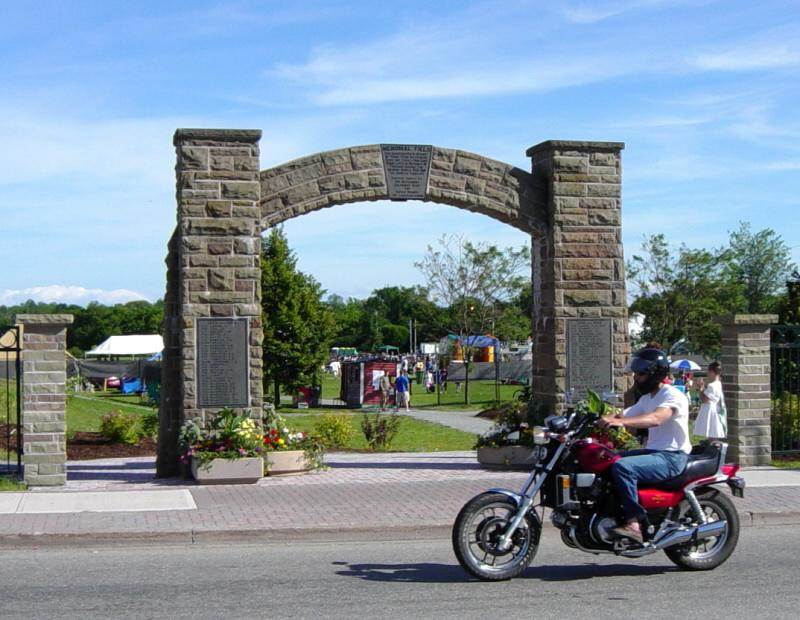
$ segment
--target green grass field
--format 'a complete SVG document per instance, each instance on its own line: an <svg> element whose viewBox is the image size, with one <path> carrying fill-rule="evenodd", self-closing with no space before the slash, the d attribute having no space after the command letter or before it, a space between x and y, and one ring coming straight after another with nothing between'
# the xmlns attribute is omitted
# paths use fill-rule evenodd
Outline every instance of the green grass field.
<svg viewBox="0 0 800 620"><path fill-rule="evenodd" d="M424 385L419 385L412 381L411 392L411 406L417 408L468 409L481 410L496 400L494 381L471 381L469 386L470 406L465 404L465 387L462 383L461 393L456 392L456 385L452 381L448 382L448 391L440 393L438 401L436 393L426 393ZM322 399L339 399L341 379L327 374L323 376L322 389ZM516 392L523 388L519 385L498 385L499 401L508 401L513 399Z"/></svg>
<svg viewBox="0 0 800 620"><path fill-rule="evenodd" d="M68 436L75 432L96 432L100 430L102 416L113 411L121 411L139 415L152 409L146 406L131 403L128 397L119 398L99 395L95 393L68 394L66 411ZM139 397L134 397L137 402Z"/></svg>
<svg viewBox="0 0 800 620"><path fill-rule="evenodd" d="M474 435L440 425L402 416L399 430L391 446L391 451L406 452L425 452L469 450L473 448L476 439ZM352 440L342 450L367 450L367 445L360 425L364 414L347 411L318 409L315 413L303 414L293 414L285 418L288 427L296 431L313 432L315 423L324 411L347 416L354 431Z"/></svg>
<svg viewBox="0 0 800 620"><path fill-rule="evenodd" d="M16 415L17 397L15 381L8 381L5 379L0 379L0 424L12 424L16 423Z"/></svg>

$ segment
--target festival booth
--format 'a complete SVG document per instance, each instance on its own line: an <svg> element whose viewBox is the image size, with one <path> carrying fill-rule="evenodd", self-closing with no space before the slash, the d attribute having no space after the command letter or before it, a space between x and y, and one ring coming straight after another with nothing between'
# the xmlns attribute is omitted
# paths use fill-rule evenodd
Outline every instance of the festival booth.
<svg viewBox="0 0 800 620"><path fill-rule="evenodd" d="M104 390L109 387L119 388L122 393L140 393L147 390L148 383L160 383L160 356L163 349L163 341L161 335L129 335L127 336L112 336L85 354L95 359L77 361L81 376L95 384L102 385Z"/></svg>
<svg viewBox="0 0 800 620"><path fill-rule="evenodd" d="M384 375L388 375L392 384L398 373L398 362L378 358L346 362L342 363L342 377L340 398L351 408L360 407L366 405L381 405L380 378Z"/></svg>

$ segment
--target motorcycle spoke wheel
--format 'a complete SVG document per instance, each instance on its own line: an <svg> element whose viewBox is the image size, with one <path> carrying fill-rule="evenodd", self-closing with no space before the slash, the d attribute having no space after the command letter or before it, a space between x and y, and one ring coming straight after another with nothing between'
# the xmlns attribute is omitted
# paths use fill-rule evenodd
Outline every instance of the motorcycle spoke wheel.
<svg viewBox="0 0 800 620"><path fill-rule="evenodd" d="M728 559L737 545L740 527L738 513L730 498L718 491L714 490L698 496L698 500L708 523L719 521L727 521L727 529L719 535L677 547L667 548L664 553L677 565L685 570L709 570L717 567ZM691 526L697 526L696 522L687 503L681 505L682 521Z"/></svg>
<svg viewBox="0 0 800 620"><path fill-rule="evenodd" d="M499 580L512 578L524 570L528 565L535 554L538 543L538 521L526 518L512 536L510 549L500 550L498 546L500 538L506 530L517 509L516 504L505 495L489 493L476 497L463 508L456 521L453 532L453 542L455 553L461 564L468 572L484 580Z"/></svg>

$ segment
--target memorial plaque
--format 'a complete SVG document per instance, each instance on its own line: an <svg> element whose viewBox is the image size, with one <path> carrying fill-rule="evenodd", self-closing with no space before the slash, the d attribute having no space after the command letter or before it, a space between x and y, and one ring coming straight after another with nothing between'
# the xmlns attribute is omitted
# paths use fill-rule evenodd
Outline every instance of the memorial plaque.
<svg viewBox="0 0 800 620"><path fill-rule="evenodd" d="M405 200L424 199L426 194L432 151L432 145L404 145L382 144L381 149L389 198L391 200Z"/></svg>
<svg viewBox="0 0 800 620"><path fill-rule="evenodd" d="M249 407L249 373L248 320L244 318L196 318L197 371L196 380L198 408Z"/></svg>
<svg viewBox="0 0 800 620"><path fill-rule="evenodd" d="M566 319L567 354L567 389L574 402L584 398L589 388L602 396L603 392L613 392L613 350L612 319Z"/></svg>

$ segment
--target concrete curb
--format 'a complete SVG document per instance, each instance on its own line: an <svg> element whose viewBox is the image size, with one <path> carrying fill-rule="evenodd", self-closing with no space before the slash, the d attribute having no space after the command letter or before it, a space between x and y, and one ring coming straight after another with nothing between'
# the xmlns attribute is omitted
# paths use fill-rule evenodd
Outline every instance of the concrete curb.
<svg viewBox="0 0 800 620"><path fill-rule="evenodd" d="M274 543L299 542L380 541L407 540L425 540L450 538L452 523L430 523L412 526L392 527L383 526L369 527L319 528L284 528L268 530L257 529L205 530L189 530L165 532L137 532L69 533L0 534L0 548L68 547L73 546L132 546L154 544ZM760 527L800 525L800 511L784 511L780 512L740 512L741 527ZM554 527L547 518L544 524L548 529Z"/></svg>

